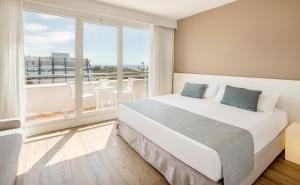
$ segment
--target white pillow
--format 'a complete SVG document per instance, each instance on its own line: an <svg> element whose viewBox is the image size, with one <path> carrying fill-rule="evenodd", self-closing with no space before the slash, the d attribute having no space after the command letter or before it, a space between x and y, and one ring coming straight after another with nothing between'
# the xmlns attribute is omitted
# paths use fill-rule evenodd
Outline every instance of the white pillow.
<svg viewBox="0 0 300 185"><path fill-rule="evenodd" d="M220 86L217 94L214 99L214 101L221 103L220 102L222 101L225 91L225 85L221 85L223 86Z"/></svg>
<svg viewBox="0 0 300 185"><path fill-rule="evenodd" d="M279 96L280 95L272 94L266 94L264 93L260 95L258 101L257 110L263 112L273 112L274 109L277 103Z"/></svg>
<svg viewBox="0 0 300 185"><path fill-rule="evenodd" d="M208 85L208 86L205 92L203 97L207 99L211 99L215 98L218 92L219 88L219 86L217 85Z"/></svg>

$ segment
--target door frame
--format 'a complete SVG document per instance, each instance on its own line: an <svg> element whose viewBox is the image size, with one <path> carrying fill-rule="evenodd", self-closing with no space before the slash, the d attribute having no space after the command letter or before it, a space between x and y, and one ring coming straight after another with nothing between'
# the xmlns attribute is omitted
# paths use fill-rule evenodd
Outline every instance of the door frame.
<svg viewBox="0 0 300 185"><path fill-rule="evenodd" d="M117 63L118 67L117 74L117 103L120 98L120 92L122 91L123 77L123 26L141 29L145 29L150 31L151 25L149 24L119 19L110 17L103 15L103 16L64 8L45 5L28 1L24 1L24 11L28 11L72 18L75 20L75 59L76 63L75 76L75 111L74 116L70 117L39 121L28 124L25 124L25 135L29 136L52 131L68 128L91 123L117 118L117 110L116 108L87 112L83 113L83 102L82 98L83 88L82 68L83 54L83 26L84 22L97 24L115 26L117 29Z"/></svg>

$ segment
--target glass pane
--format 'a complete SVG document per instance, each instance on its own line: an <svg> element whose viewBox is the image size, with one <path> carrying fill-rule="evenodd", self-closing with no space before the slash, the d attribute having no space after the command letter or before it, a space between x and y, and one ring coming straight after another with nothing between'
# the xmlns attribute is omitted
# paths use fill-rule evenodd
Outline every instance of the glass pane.
<svg viewBox="0 0 300 185"><path fill-rule="evenodd" d="M84 35L83 54L84 58L83 65L83 105L84 111L91 111L105 109L114 107L115 105L117 93L116 94L117 84L117 28L112 26L92 24L88 23L84 23Z"/></svg>
<svg viewBox="0 0 300 185"><path fill-rule="evenodd" d="M70 18L26 11L24 11L24 45L25 63L26 85L26 118L28 122L52 119L63 118L67 116L73 115L74 109L74 92L67 82L70 81L74 81L75 61L75 19Z"/></svg>
<svg viewBox="0 0 300 185"><path fill-rule="evenodd" d="M149 30L144 29L140 29L128 27L124 27L123 30L123 75L122 92L120 95L121 101L129 101L146 98L148 95L148 79L149 63L150 41L150 35Z"/></svg>

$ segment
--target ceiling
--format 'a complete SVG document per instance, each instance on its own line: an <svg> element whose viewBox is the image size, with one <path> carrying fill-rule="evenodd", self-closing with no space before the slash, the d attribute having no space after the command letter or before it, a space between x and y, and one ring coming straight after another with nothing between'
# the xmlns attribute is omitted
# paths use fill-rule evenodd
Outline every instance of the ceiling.
<svg viewBox="0 0 300 185"><path fill-rule="evenodd" d="M95 0L97 1L108 4L116 6L135 10L160 16L176 20L196 14L210 9L230 3L237 0Z"/></svg>

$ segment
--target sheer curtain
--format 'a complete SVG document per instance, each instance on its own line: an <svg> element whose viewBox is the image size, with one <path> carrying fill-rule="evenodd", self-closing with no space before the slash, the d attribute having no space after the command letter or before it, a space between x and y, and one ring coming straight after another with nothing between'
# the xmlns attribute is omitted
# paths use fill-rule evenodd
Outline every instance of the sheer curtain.
<svg viewBox="0 0 300 185"><path fill-rule="evenodd" d="M174 58L174 29L157 26L152 26L152 39L151 56L149 76L149 96L157 96L164 95L172 93L173 74Z"/></svg>
<svg viewBox="0 0 300 185"><path fill-rule="evenodd" d="M23 93L24 89L23 62L23 34L22 15L23 9L22 4L23 4L22 0L0 0L0 119L16 117L21 117L23 113L23 100L24 102Z"/></svg>

